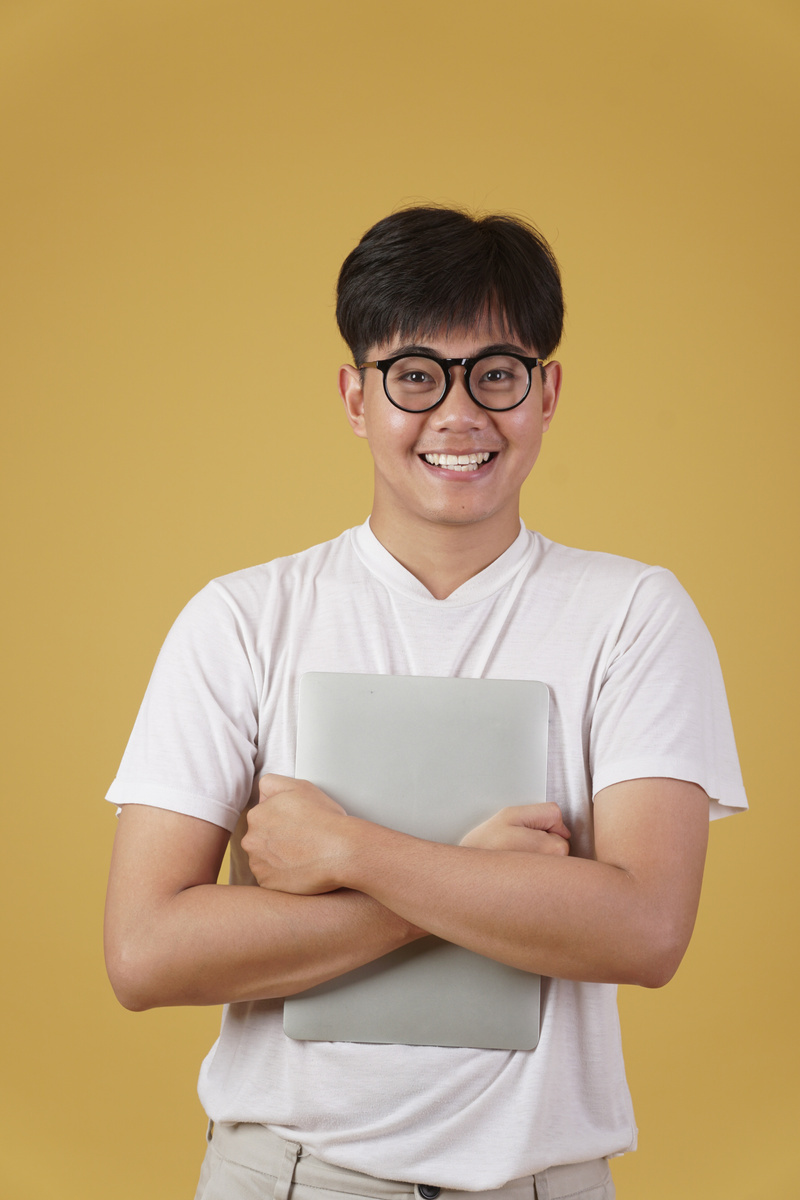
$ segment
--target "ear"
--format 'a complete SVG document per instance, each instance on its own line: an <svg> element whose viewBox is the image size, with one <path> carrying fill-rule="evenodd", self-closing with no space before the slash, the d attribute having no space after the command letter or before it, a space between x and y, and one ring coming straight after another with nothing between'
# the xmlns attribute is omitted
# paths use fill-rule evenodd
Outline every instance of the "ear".
<svg viewBox="0 0 800 1200"><path fill-rule="evenodd" d="M546 432L549 427L556 410L562 383L562 367L558 361L553 360L545 366L545 379L543 384L542 403L543 428Z"/></svg>
<svg viewBox="0 0 800 1200"><path fill-rule="evenodd" d="M367 438L364 411L364 401L363 386L360 371L354 366L347 364L340 367L338 379L339 392L343 402L347 418L356 436Z"/></svg>

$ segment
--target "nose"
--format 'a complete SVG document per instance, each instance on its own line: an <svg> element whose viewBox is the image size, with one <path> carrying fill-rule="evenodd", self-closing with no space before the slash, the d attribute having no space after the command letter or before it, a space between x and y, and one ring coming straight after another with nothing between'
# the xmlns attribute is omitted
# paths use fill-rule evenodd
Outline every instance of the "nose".
<svg viewBox="0 0 800 1200"><path fill-rule="evenodd" d="M482 428L488 423L488 413L473 401L467 389L464 368L460 366L451 366L450 371L450 386L443 401L431 414L431 425L437 429L445 429L456 428L461 429Z"/></svg>

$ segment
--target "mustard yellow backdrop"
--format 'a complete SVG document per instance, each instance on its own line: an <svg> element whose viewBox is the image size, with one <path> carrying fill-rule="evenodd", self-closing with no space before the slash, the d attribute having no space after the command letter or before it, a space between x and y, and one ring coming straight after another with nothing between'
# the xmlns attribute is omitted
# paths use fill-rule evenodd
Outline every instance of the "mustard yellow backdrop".
<svg viewBox="0 0 800 1200"><path fill-rule="evenodd" d="M1 0L0 21L3 405L7 534L4 559L4 913L0 1191L13 1200L175 1200L192 1195L203 1144L203 1119L194 1091L197 1067L215 1034L218 1012L186 1009L131 1015L115 1004L101 964L101 910L115 816L104 800L162 638L183 602L210 577L324 540L368 514L369 456L344 425L334 385L343 350L333 322L333 286L340 261L369 224L397 206L426 199L529 216L553 243L564 271L569 310L562 405L524 500L524 518L554 539L669 565L693 594L719 645L753 812L713 827L707 882L695 940L675 981L662 992L622 989L626 1053L641 1132L640 1151L615 1164L620 1200L751 1200L799 1195L797 1057L796 541L800 14L796 0L403 0L294 0Z"/></svg>

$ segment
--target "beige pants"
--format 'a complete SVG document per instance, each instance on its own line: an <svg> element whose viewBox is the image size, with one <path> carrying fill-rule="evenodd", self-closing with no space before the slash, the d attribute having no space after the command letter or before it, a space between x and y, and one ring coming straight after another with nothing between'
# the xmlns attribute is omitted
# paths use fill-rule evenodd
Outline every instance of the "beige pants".
<svg viewBox="0 0 800 1200"><path fill-rule="evenodd" d="M376 1200L469 1200L568 1200L614 1200L615 1191L606 1159L549 1168L537 1175L511 1181L499 1189L471 1192L431 1187L420 1181L415 1184L385 1180L327 1164L307 1153L298 1144L281 1139L261 1125L251 1124L215 1125L203 1165L195 1200L343 1200L348 1197Z"/></svg>

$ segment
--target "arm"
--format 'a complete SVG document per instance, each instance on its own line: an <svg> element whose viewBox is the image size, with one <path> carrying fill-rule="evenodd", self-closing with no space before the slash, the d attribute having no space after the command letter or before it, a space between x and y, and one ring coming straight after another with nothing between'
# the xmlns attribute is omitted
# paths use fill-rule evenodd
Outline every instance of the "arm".
<svg viewBox="0 0 800 1200"><path fill-rule="evenodd" d="M114 847L106 907L105 946L108 973L117 996L126 1007L136 1010L174 1004L209 1004L284 996L355 968L422 935L420 931L365 894L343 891L323 896L294 896L253 887L219 886L216 881L229 836L224 829L203 820L147 806L125 805L121 812Z"/></svg>
<svg viewBox="0 0 800 1200"><path fill-rule="evenodd" d="M259 829L259 857L248 848L254 873L263 887L309 894L343 886L360 890L409 921L445 939L523 969L564 978L661 986L675 973L691 936L699 899L708 833L708 797L699 786L673 779L639 779L616 784L599 793L595 801L595 860L464 845L456 847L422 841L348 816L319 802L322 794L310 785L273 776L262 779L262 804L249 815ZM492 822L514 826L514 820L500 813Z"/></svg>

